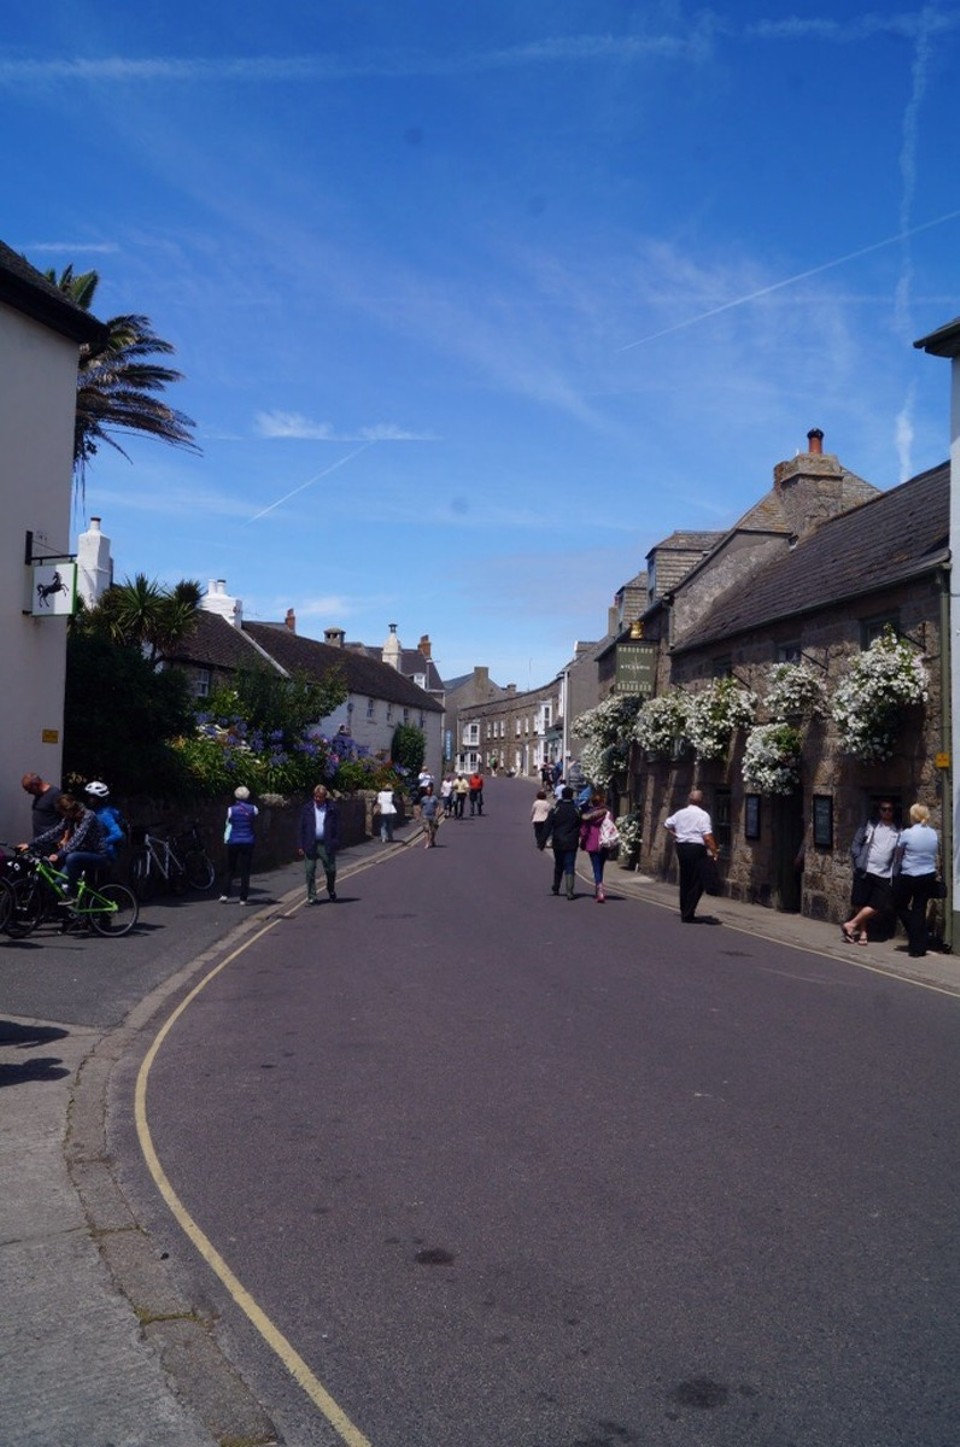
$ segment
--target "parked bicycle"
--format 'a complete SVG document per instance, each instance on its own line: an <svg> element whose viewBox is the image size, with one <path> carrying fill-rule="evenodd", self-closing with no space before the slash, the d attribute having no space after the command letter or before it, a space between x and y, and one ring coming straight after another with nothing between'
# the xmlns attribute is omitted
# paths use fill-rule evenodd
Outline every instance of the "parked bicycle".
<svg viewBox="0 0 960 1447"><path fill-rule="evenodd" d="M127 886L112 881L95 885L83 873L78 880L75 895L71 895L69 878L46 859L22 850L18 860L21 867L15 878L5 875L11 896L3 929L13 938L22 938L33 932L44 919L56 918L64 930L84 925L102 936L125 936L138 921L139 905L134 894Z"/></svg>
<svg viewBox="0 0 960 1447"><path fill-rule="evenodd" d="M172 840L166 835L152 834L148 826L143 832L142 841L137 843L131 862L130 877L132 887L140 902L148 901L162 884L170 892L180 892L187 888L204 891L212 887L215 877L215 868L205 851L198 824L194 823L191 827Z"/></svg>

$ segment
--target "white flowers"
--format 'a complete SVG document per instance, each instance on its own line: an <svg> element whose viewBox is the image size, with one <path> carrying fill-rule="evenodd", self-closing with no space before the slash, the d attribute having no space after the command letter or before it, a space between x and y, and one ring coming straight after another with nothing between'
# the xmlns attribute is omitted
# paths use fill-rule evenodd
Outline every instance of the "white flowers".
<svg viewBox="0 0 960 1447"><path fill-rule="evenodd" d="M616 826L620 836L620 845L622 853L628 855L638 853L642 842L642 823L641 816L635 812L631 812L616 819Z"/></svg>
<svg viewBox="0 0 960 1447"><path fill-rule="evenodd" d="M838 729L841 748L867 762L882 761L892 756L900 709L927 702L927 670L908 642L897 638L888 627L853 663L834 693L830 705L830 713Z"/></svg>
<svg viewBox="0 0 960 1447"><path fill-rule="evenodd" d="M677 689L670 689L665 693L652 698L645 703L637 716L634 729L634 737L638 743L649 755L671 757L686 737L690 701L689 696Z"/></svg>
<svg viewBox="0 0 960 1447"><path fill-rule="evenodd" d="M765 795L793 793L799 783L802 746L802 736L797 728L782 722L756 726L748 732L742 764L742 774L745 786Z"/></svg>
<svg viewBox="0 0 960 1447"><path fill-rule="evenodd" d="M770 685L764 699L765 708L773 721L817 716L822 713L826 702L826 690L824 680L803 664L780 663L774 666L770 675Z"/></svg>
<svg viewBox="0 0 960 1447"><path fill-rule="evenodd" d="M726 756L732 734L738 729L748 727L753 721L756 704L756 695L739 685L732 677L713 680L712 685L692 696L686 734L700 760L722 759Z"/></svg>

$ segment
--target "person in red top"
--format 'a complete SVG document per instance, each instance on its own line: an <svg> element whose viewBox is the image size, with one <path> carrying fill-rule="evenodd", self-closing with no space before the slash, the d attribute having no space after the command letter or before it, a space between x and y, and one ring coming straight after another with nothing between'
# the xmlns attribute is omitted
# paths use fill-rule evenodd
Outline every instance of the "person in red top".
<svg viewBox="0 0 960 1447"><path fill-rule="evenodd" d="M479 771L474 771L469 780L470 815L483 815L483 778Z"/></svg>

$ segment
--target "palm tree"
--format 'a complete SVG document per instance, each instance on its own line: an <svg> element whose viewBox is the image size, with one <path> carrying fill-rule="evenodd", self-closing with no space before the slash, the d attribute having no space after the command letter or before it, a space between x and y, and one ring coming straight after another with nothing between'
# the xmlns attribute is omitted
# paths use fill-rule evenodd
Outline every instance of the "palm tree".
<svg viewBox="0 0 960 1447"><path fill-rule="evenodd" d="M88 617L89 624L94 630L103 627L115 643L138 646L150 662L154 664L193 632L197 625L202 589L197 580L181 580L172 588L164 588L141 573L108 589Z"/></svg>
<svg viewBox="0 0 960 1447"><path fill-rule="evenodd" d="M80 345L74 449L74 472L81 495L85 492L86 467L103 442L128 456L112 434L118 432L148 434L168 443L200 452L192 436L193 420L167 405L158 395L171 383L182 380L182 374L149 359L157 355L171 355L176 348L155 335L148 317L130 313L107 320L108 339L100 346ZM58 277L52 268L43 275L81 309L89 311L100 279L96 271L76 274L69 264Z"/></svg>

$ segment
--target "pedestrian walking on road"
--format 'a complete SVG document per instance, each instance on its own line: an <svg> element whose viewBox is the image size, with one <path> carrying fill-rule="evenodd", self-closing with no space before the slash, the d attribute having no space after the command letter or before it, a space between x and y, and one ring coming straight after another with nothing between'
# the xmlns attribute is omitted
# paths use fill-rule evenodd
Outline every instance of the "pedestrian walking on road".
<svg viewBox="0 0 960 1447"><path fill-rule="evenodd" d="M454 780L452 774L446 774L442 780L440 790L440 797L444 812L445 817L450 817L453 811L454 805Z"/></svg>
<svg viewBox="0 0 960 1447"><path fill-rule="evenodd" d="M548 822L549 837L554 857L554 873L552 891L553 895L559 895L561 880L565 881L567 899L573 900L575 890L575 871L581 820L580 813L573 801L573 789L565 785L559 800L550 811Z"/></svg>
<svg viewBox="0 0 960 1447"><path fill-rule="evenodd" d="M549 832L547 824L552 806L547 797L545 789L540 789L537 794L532 807L531 816L537 848L542 851L546 845Z"/></svg>
<svg viewBox="0 0 960 1447"><path fill-rule="evenodd" d="M876 815L860 827L854 837L850 850L854 871L851 898L852 917L840 927L847 943L868 944L868 922L892 909L892 880L894 859L901 834L895 822L893 802L886 798L879 802Z"/></svg>
<svg viewBox="0 0 960 1447"><path fill-rule="evenodd" d="M893 887L895 908L907 934L909 955L914 958L924 957L927 950L927 916L929 900L935 896L939 855L939 835L929 824L930 810L921 803L914 803L909 810L911 825L901 833L895 857Z"/></svg>
<svg viewBox="0 0 960 1447"><path fill-rule="evenodd" d="M421 815L424 828L425 839L424 848L430 848L436 847L436 839L441 817L441 802L434 792L433 784L429 783L421 799Z"/></svg>
<svg viewBox="0 0 960 1447"><path fill-rule="evenodd" d="M239 877L239 905L247 905L252 857L255 840L254 822L258 815L258 808L249 802L250 790L244 786L240 786L233 792L236 802L228 808L224 832L224 840L226 847L226 873L224 891L219 898L221 902L229 902L234 878Z"/></svg>
<svg viewBox="0 0 960 1447"><path fill-rule="evenodd" d="M468 781L470 809L471 816L477 815L482 817L483 811L483 778L478 769L471 774Z"/></svg>
<svg viewBox="0 0 960 1447"><path fill-rule="evenodd" d="M397 809L394 790L390 788L383 788L377 795L375 803L375 809L379 819L380 837L382 843L393 843L393 830Z"/></svg>
<svg viewBox="0 0 960 1447"><path fill-rule="evenodd" d="M318 860L323 867L329 899L333 902L337 901L336 886L337 855L340 845L340 809L323 785L318 785L313 792L313 798L302 807L299 824L298 857L304 858L307 905L315 905L319 902L316 893L316 870Z"/></svg>
<svg viewBox="0 0 960 1447"><path fill-rule="evenodd" d="M462 773L457 775L454 785L455 817L459 819L463 818L465 802L469 793L469 783L466 777Z"/></svg>
<svg viewBox="0 0 960 1447"><path fill-rule="evenodd" d="M606 853L601 840L601 827L609 815L604 794L601 790L594 790L588 806L581 811L580 846L590 858L593 875L596 901L601 903L605 901L603 877Z"/></svg>
<svg viewBox="0 0 960 1447"><path fill-rule="evenodd" d="M677 811L665 821L664 827L674 836L679 868L679 898L681 921L695 923L697 906L704 890L703 870L707 858L715 860L719 852L714 835L711 817L703 807L703 793L697 789L690 791L687 806Z"/></svg>

